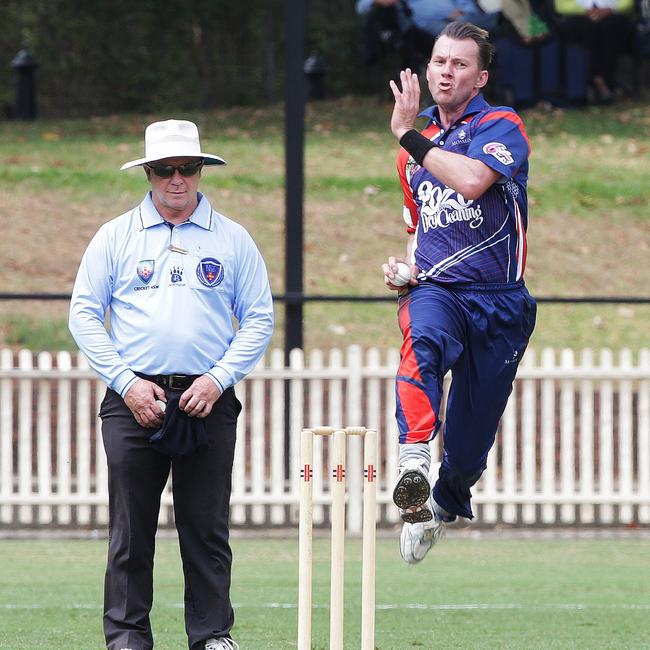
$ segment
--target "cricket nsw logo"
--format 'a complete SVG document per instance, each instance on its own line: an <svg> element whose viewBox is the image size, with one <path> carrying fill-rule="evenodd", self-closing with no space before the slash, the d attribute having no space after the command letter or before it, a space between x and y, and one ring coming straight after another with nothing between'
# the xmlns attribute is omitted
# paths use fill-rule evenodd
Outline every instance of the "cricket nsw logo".
<svg viewBox="0 0 650 650"><path fill-rule="evenodd" d="M431 229L446 228L455 223L462 222L468 223L469 227L474 229L479 227L483 221L482 210L480 204L474 204L473 200L468 200L451 188L435 186L429 181L425 181L418 187L418 198L421 203L420 218L421 227L425 233Z"/></svg>
<svg viewBox="0 0 650 650"><path fill-rule="evenodd" d="M496 142L487 143L483 148L483 152L493 156L500 162L506 165L510 165L514 163L513 156L505 146L504 144Z"/></svg>
<svg viewBox="0 0 650 650"><path fill-rule="evenodd" d="M155 265L155 261L151 259L147 260L141 260L138 264L136 268L137 275L143 283L148 284L153 276Z"/></svg>

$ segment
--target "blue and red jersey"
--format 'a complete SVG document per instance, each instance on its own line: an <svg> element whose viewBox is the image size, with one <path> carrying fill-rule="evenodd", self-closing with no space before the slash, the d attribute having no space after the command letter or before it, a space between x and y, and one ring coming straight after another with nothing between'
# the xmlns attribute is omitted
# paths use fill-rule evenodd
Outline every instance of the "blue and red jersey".
<svg viewBox="0 0 650 650"><path fill-rule="evenodd" d="M462 118L445 131L441 125L437 106L430 107L419 115L430 119L422 133L441 149L482 161L502 176L477 200L469 200L434 177L429 171L415 163L406 150L400 149L397 159L397 165L404 196L404 217L408 232L414 234L413 261L421 270L419 278L445 284L492 283L512 283L522 278L526 259L527 195L529 142L522 120L511 107L491 107L480 94L471 100Z"/></svg>

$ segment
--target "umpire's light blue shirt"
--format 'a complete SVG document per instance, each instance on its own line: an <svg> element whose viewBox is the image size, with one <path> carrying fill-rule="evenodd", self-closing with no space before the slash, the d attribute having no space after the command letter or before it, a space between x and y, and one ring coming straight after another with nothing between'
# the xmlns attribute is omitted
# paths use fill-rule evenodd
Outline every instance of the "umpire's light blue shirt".
<svg viewBox="0 0 650 650"><path fill-rule="evenodd" d="M149 193L138 207L103 225L91 241L82 259L73 291L70 312L70 331L93 368L110 387L123 396L137 379L134 371L150 375L169 374L209 375L222 390L233 385L251 371L265 352L273 332L273 305L266 267L251 237L243 227L213 210L207 199L199 193L199 204L189 220L171 229L157 211ZM110 331L103 324L109 308ZM233 315L240 325L235 331Z"/></svg>

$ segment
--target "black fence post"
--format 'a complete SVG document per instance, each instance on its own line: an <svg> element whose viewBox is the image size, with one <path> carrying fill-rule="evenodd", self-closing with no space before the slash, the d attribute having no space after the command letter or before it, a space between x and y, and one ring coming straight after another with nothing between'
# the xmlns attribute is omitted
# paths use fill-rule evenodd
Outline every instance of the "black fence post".
<svg viewBox="0 0 650 650"><path fill-rule="evenodd" d="M303 257L304 157L305 84L303 67L306 20L306 9L304 0L288 0L285 5L286 60L285 101L285 167L286 171L285 194L285 287L287 294L303 295ZM287 300L285 307L285 365L289 365L290 350L303 347L303 301L299 300ZM291 427L290 380L285 381L285 477L289 480L292 469L290 465Z"/></svg>
<svg viewBox="0 0 650 650"><path fill-rule="evenodd" d="M23 120L34 120L37 114L36 103L36 88L35 73L38 63L27 49L23 48L16 55L11 62L11 66L14 68L16 76L16 95L15 118Z"/></svg>
<svg viewBox="0 0 650 650"><path fill-rule="evenodd" d="M304 72L308 85L308 98L311 100L324 100L326 95L325 88L325 77L327 69L321 56L317 53L312 53L306 60L304 64Z"/></svg>

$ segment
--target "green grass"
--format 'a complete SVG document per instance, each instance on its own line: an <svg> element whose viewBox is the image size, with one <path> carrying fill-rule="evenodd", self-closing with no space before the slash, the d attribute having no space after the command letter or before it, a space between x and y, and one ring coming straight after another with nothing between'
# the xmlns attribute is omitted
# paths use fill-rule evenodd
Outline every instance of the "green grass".
<svg viewBox="0 0 650 650"><path fill-rule="evenodd" d="M650 253L650 160L647 143L650 136L650 106L644 101L620 101L613 106L550 112L530 110L523 113L531 143L529 244L526 282L534 295L616 295L648 296L647 260ZM140 170L118 171L122 162L141 156L143 126L170 114L130 115L23 123L0 123L0 217L4 226L0 246L0 287L7 292L70 292L81 253L100 225L139 202L147 189ZM402 254L405 240L395 162L396 144L389 131L391 104L360 96L308 104L305 133L305 292L311 294L385 295L380 266L389 254ZM200 125L204 149L224 155L229 166L205 171L201 186L217 210L243 223L253 235L267 261L274 293L284 293L284 125L281 105L260 109L235 109L182 113ZM575 305L570 307L543 305L533 343L538 347L641 347L647 344L648 307ZM305 348L329 348L352 342L367 346L399 346L394 307L379 303L360 305L336 303L305 306ZM14 303L0 305L0 345L48 348L66 345L65 307ZM277 305L279 327L273 345L282 346L282 304ZM37 321L27 328L18 317Z"/></svg>
<svg viewBox="0 0 650 650"><path fill-rule="evenodd" d="M538 324L529 345L539 351L547 347L555 348L566 347L577 351L587 347L618 350L622 347L638 350L649 345L647 324L650 320L650 305L597 305L543 304L538 307ZM363 341L366 345L382 348L400 348L394 303L384 303L308 303L304 310L306 322L317 324L317 329L308 333L309 347L322 349L345 348L352 342ZM0 316L0 337L4 331L4 342L18 349L76 351L76 345L69 333L66 316L62 314L59 318L15 315ZM271 347L282 347L283 313L276 305L276 331ZM67 303L59 303L56 311L60 313L67 311ZM562 338L557 338L557 330L563 331ZM331 291L338 291L334 285Z"/></svg>
<svg viewBox="0 0 650 650"><path fill-rule="evenodd" d="M17 348L55 350L75 350L75 345L67 326L67 321L60 320L53 322L48 319L31 318L23 315L14 315L0 320L0 324L7 332L5 339L8 344Z"/></svg>
<svg viewBox="0 0 650 650"><path fill-rule="evenodd" d="M378 540L376 646L379 650L418 648L629 650L650 647L650 629L647 623L650 606L650 547L645 539L543 540L489 537L478 539L452 535L421 564L407 567L398 556L396 537ZM101 625L102 582L106 550L106 541L4 541L0 541L0 649L9 650L40 648L76 648L92 650L103 648ZM297 612L297 545L294 539L234 539L233 544L235 558L232 597L236 612L234 635L243 648L276 650L295 647ZM182 579L176 541L167 539L158 541L155 574L155 601L152 618L157 650L176 650L185 647L182 606ZM314 551L314 649L328 648L329 543L317 538ZM346 648L359 647L360 601L360 541L351 539L346 545Z"/></svg>

